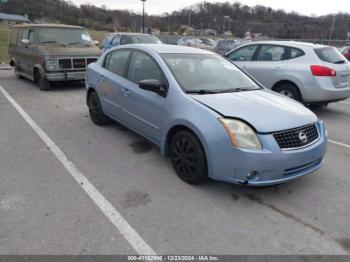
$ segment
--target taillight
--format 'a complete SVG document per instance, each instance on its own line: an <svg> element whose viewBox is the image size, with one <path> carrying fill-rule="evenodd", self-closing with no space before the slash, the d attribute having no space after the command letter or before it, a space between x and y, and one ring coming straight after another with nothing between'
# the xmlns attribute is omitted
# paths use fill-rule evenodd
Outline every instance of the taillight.
<svg viewBox="0 0 350 262"><path fill-rule="evenodd" d="M322 76L335 77L337 75L335 70L327 67L315 65L311 65L313 66L310 66L311 71L314 77L315 76Z"/></svg>

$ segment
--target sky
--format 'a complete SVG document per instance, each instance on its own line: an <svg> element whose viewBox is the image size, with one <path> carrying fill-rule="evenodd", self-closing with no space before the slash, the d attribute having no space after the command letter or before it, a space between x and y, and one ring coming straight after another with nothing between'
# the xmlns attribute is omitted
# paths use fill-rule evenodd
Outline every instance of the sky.
<svg viewBox="0 0 350 262"><path fill-rule="evenodd" d="M274 8L275 9L283 9L286 11L295 11L304 15L317 15L317 16L340 12L350 12L350 5L346 3L349 0L332 0L331 2L319 0L295 0L291 1L281 0L242 0L238 2L246 5L253 6L258 4ZM165 12L171 12L191 5L203 1L199 0L147 0L146 5L146 12L150 14L161 14ZM78 5L88 3L97 6L105 5L109 9L125 9L132 10L137 13L141 12L142 8L141 0L70 0ZM208 2L237 2L234 0L205 0Z"/></svg>

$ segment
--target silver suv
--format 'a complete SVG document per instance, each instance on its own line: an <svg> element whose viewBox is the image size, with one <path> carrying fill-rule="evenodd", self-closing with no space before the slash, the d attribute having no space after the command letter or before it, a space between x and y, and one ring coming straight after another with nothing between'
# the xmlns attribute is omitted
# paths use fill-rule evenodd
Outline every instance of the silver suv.
<svg viewBox="0 0 350 262"><path fill-rule="evenodd" d="M266 87L294 99L307 104L326 104L346 99L350 96L350 65L346 58L334 47L298 42L276 41L259 42L246 44L235 49L225 55L229 59Z"/></svg>

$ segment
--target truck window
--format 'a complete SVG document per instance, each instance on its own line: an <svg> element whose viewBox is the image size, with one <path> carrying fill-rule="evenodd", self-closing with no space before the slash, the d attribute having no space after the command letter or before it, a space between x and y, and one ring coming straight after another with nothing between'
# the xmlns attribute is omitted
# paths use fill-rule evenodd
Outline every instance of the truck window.
<svg viewBox="0 0 350 262"><path fill-rule="evenodd" d="M29 43L31 44L35 44L35 31L34 30L30 30L29 33L28 40L29 38Z"/></svg>
<svg viewBox="0 0 350 262"><path fill-rule="evenodd" d="M18 29L14 29L11 31L10 44L11 46L15 46L17 44L18 38Z"/></svg>

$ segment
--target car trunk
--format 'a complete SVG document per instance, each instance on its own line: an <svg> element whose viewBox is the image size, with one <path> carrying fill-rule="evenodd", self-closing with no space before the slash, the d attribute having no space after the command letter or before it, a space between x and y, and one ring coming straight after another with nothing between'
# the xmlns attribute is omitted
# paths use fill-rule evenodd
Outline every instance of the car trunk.
<svg viewBox="0 0 350 262"><path fill-rule="evenodd" d="M318 48L314 49L316 54L321 61L320 66L325 67L322 69L329 69L328 71L326 70L322 71L321 76L313 74L319 79L317 80L321 81L327 81L327 80L331 83L332 87L339 89L344 88L350 88L350 64L344 56L340 52L335 49L337 48L329 47ZM323 78L322 80L318 78Z"/></svg>

